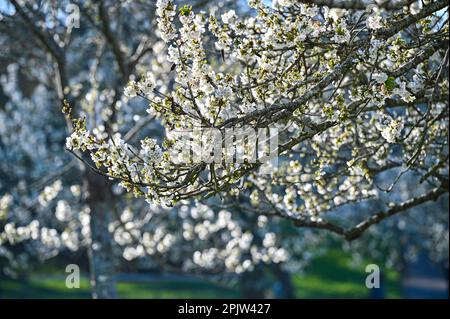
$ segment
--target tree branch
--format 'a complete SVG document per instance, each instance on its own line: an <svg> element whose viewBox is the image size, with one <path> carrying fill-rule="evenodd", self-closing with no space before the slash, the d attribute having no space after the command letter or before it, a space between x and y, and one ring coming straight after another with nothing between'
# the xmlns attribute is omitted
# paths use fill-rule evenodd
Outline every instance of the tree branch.
<svg viewBox="0 0 450 319"><path fill-rule="evenodd" d="M126 82L128 78L129 74L129 68L127 64L123 53L120 47L120 44L114 34L111 28L110 24L110 20L106 9L103 1L99 1L99 15L102 25L101 29L104 35L108 42L111 46L112 50L118 64L119 69L121 73L122 82Z"/></svg>
<svg viewBox="0 0 450 319"><path fill-rule="evenodd" d="M344 237L346 240L351 241L358 238L371 226L379 223L385 219L409 209L420 205L429 201L436 201L439 197L448 192L448 186L443 186L436 188L429 192L396 205L387 210L378 212L355 226L347 230L340 226L328 221L319 221L321 222L312 221L294 220L294 224L298 227L307 227L311 228L324 229L332 232Z"/></svg>

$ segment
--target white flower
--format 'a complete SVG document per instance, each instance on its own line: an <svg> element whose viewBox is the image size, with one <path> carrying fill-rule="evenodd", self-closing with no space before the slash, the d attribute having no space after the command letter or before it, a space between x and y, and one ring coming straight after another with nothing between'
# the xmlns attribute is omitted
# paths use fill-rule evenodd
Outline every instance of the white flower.
<svg viewBox="0 0 450 319"><path fill-rule="evenodd" d="M150 72L148 72L145 77L144 77L138 82L137 87L139 91L143 94L147 96L153 93L153 89L155 88L155 80L153 74Z"/></svg>
<svg viewBox="0 0 450 319"><path fill-rule="evenodd" d="M292 4L292 0L274 0L273 3L274 8L275 6L286 7L291 5Z"/></svg>
<svg viewBox="0 0 450 319"><path fill-rule="evenodd" d="M160 36L163 41L168 42L176 37L176 32L171 22L172 22L173 18L176 14L176 7L171 0L158 0L156 4L157 8L156 12L158 16L157 20L158 24L158 27L160 31Z"/></svg>
<svg viewBox="0 0 450 319"><path fill-rule="evenodd" d="M72 215L71 209L70 205L67 202L63 200L59 200L57 203L55 214L55 217L60 221L69 221Z"/></svg>
<svg viewBox="0 0 450 319"><path fill-rule="evenodd" d="M69 250L74 251L78 250L79 246L79 239L77 233L73 231L66 230L65 229L61 235L61 238L62 242Z"/></svg>
<svg viewBox="0 0 450 319"><path fill-rule="evenodd" d="M373 15L369 16L366 22L367 27L370 29L376 30L382 28L383 26L382 19L380 15L378 14Z"/></svg>
<svg viewBox="0 0 450 319"><path fill-rule="evenodd" d="M338 43L345 43L349 41L351 37L350 31L347 29L347 25L345 21L343 21L337 26L335 36L334 34L333 41L334 41Z"/></svg>
<svg viewBox="0 0 450 319"><path fill-rule="evenodd" d="M80 145L79 138L78 134L73 133L72 135L66 138L66 148L70 150L77 149L79 146Z"/></svg>
<svg viewBox="0 0 450 319"><path fill-rule="evenodd" d="M409 85L407 85L413 92L417 92L424 88L423 87L424 80L416 74L413 77L413 81L407 84Z"/></svg>
<svg viewBox="0 0 450 319"><path fill-rule="evenodd" d="M234 24L237 18L237 16L235 10L231 10L227 12L221 15L221 16L223 23L228 24Z"/></svg>
<svg viewBox="0 0 450 319"><path fill-rule="evenodd" d="M39 196L38 199L39 203L44 207L58 195L62 188L62 183L60 180L56 180L52 185L46 186Z"/></svg>
<svg viewBox="0 0 450 319"><path fill-rule="evenodd" d="M124 95L129 98L133 98L134 97L137 95L137 85L135 81L129 81L127 86L124 89Z"/></svg>
<svg viewBox="0 0 450 319"><path fill-rule="evenodd" d="M145 139L141 141L141 149L140 153L144 158L146 162L151 163L159 163L162 159L162 150L155 139L147 138L145 138Z"/></svg>
<svg viewBox="0 0 450 319"><path fill-rule="evenodd" d="M302 14L312 18L316 16L318 13L319 8L315 5L309 6L305 5L301 5L301 12Z"/></svg>
<svg viewBox="0 0 450 319"><path fill-rule="evenodd" d="M404 102L409 103L414 101L415 99L415 98L406 88L406 83L402 81L401 81L398 87L397 87L393 90L393 94L395 94L399 95Z"/></svg>
<svg viewBox="0 0 450 319"><path fill-rule="evenodd" d="M267 216L261 215L259 216L258 217L257 223L258 227L263 227L267 224L268 220Z"/></svg>
<svg viewBox="0 0 450 319"><path fill-rule="evenodd" d="M81 195L81 189L80 185L71 185L70 188L70 190L73 196L78 197Z"/></svg>
<svg viewBox="0 0 450 319"><path fill-rule="evenodd" d="M403 122L399 120L392 120L389 125L386 126L381 129L381 135L385 138L388 143L395 143L397 139L401 136L401 132L404 126Z"/></svg>
<svg viewBox="0 0 450 319"><path fill-rule="evenodd" d="M12 199L13 199L12 195L8 194L4 194L0 199L0 209L7 209L10 204L11 202L12 204Z"/></svg>
<svg viewBox="0 0 450 319"><path fill-rule="evenodd" d="M174 47L175 46L170 45L168 49L168 55L167 60L170 62L174 63L178 63L180 56L179 57L179 52L178 48Z"/></svg>
<svg viewBox="0 0 450 319"><path fill-rule="evenodd" d="M274 233L266 233L263 240L263 246L267 248L272 247L274 246L276 241L276 237Z"/></svg>
<svg viewBox="0 0 450 319"><path fill-rule="evenodd" d="M8 194L6 194L1 197L0 198L0 220L6 215L6 211L12 202L13 198L12 195Z"/></svg>
<svg viewBox="0 0 450 319"><path fill-rule="evenodd" d="M378 83L381 84L385 82L388 78L387 74L383 72L379 73L374 73L373 76L374 80Z"/></svg>
<svg viewBox="0 0 450 319"><path fill-rule="evenodd" d="M145 251L142 245L138 245L137 247L126 247L123 252L123 257L127 260L129 261L137 258L140 257L144 256L145 252Z"/></svg>
<svg viewBox="0 0 450 319"><path fill-rule="evenodd" d="M333 199L333 201L334 205L339 206L345 203L345 198L342 196L335 196Z"/></svg>
<svg viewBox="0 0 450 319"><path fill-rule="evenodd" d="M57 229L52 229L44 227L41 230L41 235L40 233L42 243L46 246L50 248L59 248L61 245L61 241L56 230Z"/></svg>
<svg viewBox="0 0 450 319"><path fill-rule="evenodd" d="M86 149L91 150L94 148L94 145L90 139L90 137L89 132L83 131L85 132L81 132L75 131L70 136L66 138L66 148L70 150L73 150L82 149L84 152Z"/></svg>

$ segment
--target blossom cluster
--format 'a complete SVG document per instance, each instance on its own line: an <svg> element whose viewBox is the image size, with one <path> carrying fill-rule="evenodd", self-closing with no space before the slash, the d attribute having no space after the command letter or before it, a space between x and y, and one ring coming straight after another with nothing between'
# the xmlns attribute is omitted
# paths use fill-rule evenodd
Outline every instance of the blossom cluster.
<svg viewBox="0 0 450 319"><path fill-rule="evenodd" d="M227 195L231 197L247 196L254 212L276 210L273 214L303 222L323 223L322 213L347 205L380 197L376 175L406 164L410 169L412 164L428 178L434 179L447 173L440 167L435 177L422 171L424 164L438 161L445 149L448 120L445 116L445 103L440 103L448 88L448 80L439 81L445 56L439 41L449 28L436 13L446 3L430 4L422 8L424 15L411 15L401 10L386 11L382 8L366 12L354 12L287 1L278 1L271 8L258 0L248 1L255 14L241 17L233 10L219 14L196 13L190 6L179 7L178 14L172 0L158 1L158 23L160 35L167 47L167 60L172 64L173 84L162 87L148 74L139 82L131 81L124 91L127 97L142 96L148 103L148 113L156 115L167 130L192 130L199 127L223 130L249 124L260 127L275 126L279 132L281 165L269 176L257 175L257 164L247 162L212 165L175 160L171 151L179 143L168 135L160 146L148 139L141 140L141 149L137 151L115 136L106 141L86 136L83 130L74 131L77 143L67 143L74 149L89 150L98 168L106 169L108 177L121 180L124 187L152 203L170 206L184 199ZM216 252L208 250L204 258L198 255L198 260L213 260ZM415 27L414 34L405 31ZM211 55L211 46L217 50ZM425 44L421 38L430 39Z"/></svg>
<svg viewBox="0 0 450 319"><path fill-rule="evenodd" d="M170 258L172 263L181 263L180 267L186 271L194 270L200 268L207 272L222 269L226 272L239 273L252 270L257 263L274 263L287 262L289 255L286 249L279 247L277 237L273 232L269 232L262 223L256 231L242 228L246 225L230 212L225 210L216 211L203 204L196 202L195 206L189 205L182 205L175 210L170 211L160 211L157 207L152 207L152 211L142 218L134 215L128 208L124 210L119 221L113 223L110 227L113 231L115 240L123 249L123 256L127 261L148 256L155 258L159 256ZM172 230L170 222L158 222L171 213L175 214L174 222L182 226ZM263 236L262 245L255 240L255 236ZM151 219L151 223L144 222Z"/></svg>

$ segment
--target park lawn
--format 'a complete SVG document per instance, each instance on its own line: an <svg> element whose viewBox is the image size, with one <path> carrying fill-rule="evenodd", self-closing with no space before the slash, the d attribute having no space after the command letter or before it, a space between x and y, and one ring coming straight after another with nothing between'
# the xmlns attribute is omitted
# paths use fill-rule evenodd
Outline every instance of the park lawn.
<svg viewBox="0 0 450 319"><path fill-rule="evenodd" d="M305 270L303 274L293 275L293 281L297 298L367 298L370 290L365 287L366 274L364 270L365 265L355 266L350 266L350 257L337 249L328 252L322 256L315 259ZM164 280L160 281L155 280L150 282L118 282L118 295L123 298L240 298L238 287L229 288L203 281L189 281L185 282ZM65 285L65 277L61 275L50 275L36 274L26 280L20 281L0 279L0 298L90 298L89 282L87 278L81 278L79 289L67 289ZM400 291L398 274L394 271L385 271L385 290L387 298L400 298Z"/></svg>
<svg viewBox="0 0 450 319"><path fill-rule="evenodd" d="M184 283L179 281L173 282L167 281L161 282L155 281L142 283L132 282L118 282L117 287L118 295L122 298L239 298L239 294L237 290L199 281L200 282L188 282ZM0 283L0 299L7 298L90 298L90 291L89 282L87 278L82 277L80 281L80 288L76 289L67 289L65 283L65 277L52 275L47 276L37 275L25 281L3 280Z"/></svg>
<svg viewBox="0 0 450 319"><path fill-rule="evenodd" d="M298 275L293 278L297 298L365 298L369 297L370 290L365 285L366 276L369 275L365 271L365 267L369 262L356 266L351 266L351 260L348 255L337 249L332 249L322 256L316 258L304 271L305 275L303 276ZM384 282L385 298L401 298L400 278L397 272L393 270L387 270L382 273L385 277Z"/></svg>

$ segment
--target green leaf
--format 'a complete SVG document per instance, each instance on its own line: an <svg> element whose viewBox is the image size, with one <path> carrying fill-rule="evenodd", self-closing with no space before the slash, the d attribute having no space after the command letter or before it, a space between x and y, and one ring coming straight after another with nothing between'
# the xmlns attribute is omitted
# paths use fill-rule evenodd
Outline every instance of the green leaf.
<svg viewBox="0 0 450 319"><path fill-rule="evenodd" d="M179 9L180 16L188 16L192 10L192 6L185 5Z"/></svg>
<svg viewBox="0 0 450 319"><path fill-rule="evenodd" d="M390 76L389 76L385 82L384 83L385 88L390 92L394 89L396 85L395 78L394 78Z"/></svg>

